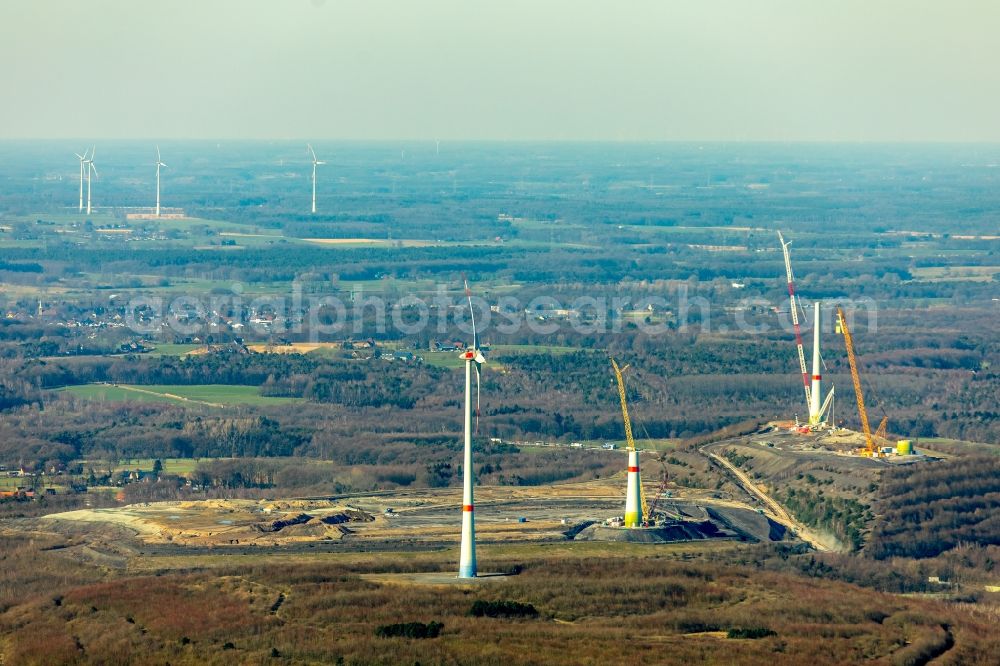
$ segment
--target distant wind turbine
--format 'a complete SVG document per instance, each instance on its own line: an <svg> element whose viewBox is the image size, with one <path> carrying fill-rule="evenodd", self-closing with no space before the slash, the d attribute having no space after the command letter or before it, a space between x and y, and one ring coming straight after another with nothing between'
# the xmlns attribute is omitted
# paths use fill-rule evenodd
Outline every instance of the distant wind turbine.
<svg viewBox="0 0 1000 666"><path fill-rule="evenodd" d="M156 149L157 157L155 165L156 167L156 203L155 214L158 219L160 216L160 168L162 167L166 168L168 166L161 161L161 157L159 149L157 145Z"/></svg>
<svg viewBox="0 0 1000 666"><path fill-rule="evenodd" d="M80 164L79 165L80 169L79 174L79 206L78 210L81 214L83 211L83 201L84 203L83 194L84 172L85 165L87 162L87 150L84 151L86 152L82 155L74 153L79 160Z"/></svg>
<svg viewBox="0 0 1000 666"><path fill-rule="evenodd" d="M91 185L92 175L99 175L99 174L94 163L94 156L96 152L96 145L91 150L90 157L85 160L87 167L87 204L86 211L87 215L91 215Z"/></svg>
<svg viewBox="0 0 1000 666"><path fill-rule="evenodd" d="M311 144L306 144L312 156L312 204L311 211L314 215L316 212L316 188L317 166L326 164L326 162L317 160L317 158Z"/></svg>

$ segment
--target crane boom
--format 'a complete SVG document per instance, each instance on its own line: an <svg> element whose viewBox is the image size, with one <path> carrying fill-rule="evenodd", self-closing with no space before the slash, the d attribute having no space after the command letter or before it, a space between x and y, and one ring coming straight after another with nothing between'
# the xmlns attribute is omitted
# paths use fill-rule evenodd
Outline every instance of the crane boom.
<svg viewBox="0 0 1000 666"><path fill-rule="evenodd" d="M880 445L888 441L886 433L887 427L888 416L884 416L882 419L873 436L876 444Z"/></svg>
<svg viewBox="0 0 1000 666"><path fill-rule="evenodd" d="M831 386L830 390L820 409L819 414L821 418L826 414L828 409L834 398L835 392L835 387Z"/></svg>
<svg viewBox="0 0 1000 666"><path fill-rule="evenodd" d="M628 451L635 451L634 439L631 426L631 422L627 408L626 395L624 384L623 373L630 366L619 367L616 361L612 358L612 363L616 377L622 411Z"/></svg>
<svg viewBox="0 0 1000 666"><path fill-rule="evenodd" d="M630 418L627 406L626 395L623 373L630 366L619 367L615 359L611 359L617 383L626 437L627 451L632 452L636 451ZM649 522L649 510L645 494L640 483L640 497L644 524Z"/></svg>
<svg viewBox="0 0 1000 666"><path fill-rule="evenodd" d="M839 328L844 337L859 413L866 444L866 454L870 456L876 455L876 449L869 422L864 400L851 334L842 308L838 307L837 311Z"/></svg>
<svg viewBox="0 0 1000 666"><path fill-rule="evenodd" d="M804 352L804 346L798 314L799 306L794 286L794 279L790 261L789 247L792 241L785 242L780 231L778 231L779 240L782 245L790 303L791 316L796 339L797 351L803 383L807 406L811 404L810 377L807 368Z"/></svg>

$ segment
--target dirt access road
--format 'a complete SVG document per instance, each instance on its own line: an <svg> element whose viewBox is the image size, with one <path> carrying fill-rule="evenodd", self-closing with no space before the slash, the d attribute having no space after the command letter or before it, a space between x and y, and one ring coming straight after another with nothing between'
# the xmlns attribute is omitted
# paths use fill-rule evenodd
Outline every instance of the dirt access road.
<svg viewBox="0 0 1000 666"><path fill-rule="evenodd" d="M834 550L829 543L829 539L824 539L809 528L801 524L776 501L758 487L751 478L722 456L707 450L710 447L723 445L740 440L727 440L722 442L718 442L700 447L698 451L720 465L745 491L761 500L770 510L769 515L772 519L790 529L802 539L808 542L818 551L827 552Z"/></svg>

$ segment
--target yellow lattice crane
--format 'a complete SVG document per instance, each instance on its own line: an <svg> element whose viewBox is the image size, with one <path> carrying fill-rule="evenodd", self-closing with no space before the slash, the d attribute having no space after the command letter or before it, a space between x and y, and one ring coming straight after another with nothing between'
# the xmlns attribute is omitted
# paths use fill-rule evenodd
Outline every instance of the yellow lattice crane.
<svg viewBox="0 0 1000 666"><path fill-rule="evenodd" d="M879 449L876 443L876 436L884 439L887 421L887 417L883 418L874 437L871 431L854 350L853 341L842 307L837 308L838 321L837 326L839 331L844 337L858 408L866 445L860 452L864 455L872 457L880 457Z"/></svg>
<svg viewBox="0 0 1000 666"><path fill-rule="evenodd" d="M883 444L889 441L886 436L888 416L886 414L882 419L873 436L874 443L877 445Z"/></svg>
<svg viewBox="0 0 1000 666"><path fill-rule="evenodd" d="M617 382L626 437L627 450L632 453L637 452L632 431L631 422L627 406L626 393L623 376L623 373L628 369L629 365L620 368L615 359L611 360ZM639 486L639 492L641 504L642 516L642 521L644 525L649 525L649 509L644 491L640 479Z"/></svg>

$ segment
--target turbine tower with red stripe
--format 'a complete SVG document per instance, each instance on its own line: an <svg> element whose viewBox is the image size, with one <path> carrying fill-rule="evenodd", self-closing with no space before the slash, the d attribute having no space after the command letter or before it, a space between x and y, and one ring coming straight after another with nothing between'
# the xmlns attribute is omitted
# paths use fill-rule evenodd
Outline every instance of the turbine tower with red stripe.
<svg viewBox="0 0 1000 666"><path fill-rule="evenodd" d="M477 569L475 541L474 497L474 473L472 461L473 413L472 404L472 375L475 371L476 387L476 428L478 432L481 369L486 360L480 349L478 334L476 328L470 288L465 280L465 294L469 304L473 338L473 345L462 353L461 357L465 362L464 454L463 470L464 474L462 528L459 570L458 578L472 578L477 576Z"/></svg>
<svg viewBox="0 0 1000 666"><path fill-rule="evenodd" d="M638 527L642 525L642 516L640 502L642 489L639 468L639 455L637 450L628 450L628 457L626 500L624 519L624 527Z"/></svg>
<svg viewBox="0 0 1000 666"><path fill-rule="evenodd" d="M811 426L819 425L826 408L821 409L820 399L821 395L821 355L820 348L821 314L820 301L815 301L814 306L813 354L809 412L809 422Z"/></svg>
<svg viewBox="0 0 1000 666"><path fill-rule="evenodd" d="M791 241L786 242L778 230L779 239L783 251L790 304L790 312L796 340L797 353L803 384L808 414L808 424L811 429L822 428L826 423L824 418L834 397L834 386L821 404L821 374L822 358L820 348L821 316L820 302L816 301L814 305L813 338L813 359L811 375L807 372L807 368L799 318L799 312L802 308L798 295L796 294L788 247L791 245Z"/></svg>

